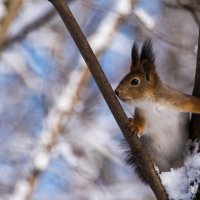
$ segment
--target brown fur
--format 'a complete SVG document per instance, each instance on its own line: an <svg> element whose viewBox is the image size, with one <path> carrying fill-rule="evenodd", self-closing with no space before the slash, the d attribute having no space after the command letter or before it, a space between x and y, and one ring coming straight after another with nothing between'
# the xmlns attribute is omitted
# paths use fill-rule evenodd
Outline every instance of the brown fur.
<svg viewBox="0 0 200 200"><path fill-rule="evenodd" d="M120 99L124 101L139 101L143 99L147 99L150 101L164 105L166 105L173 109L177 110L181 112L185 112L200 113L200 99L197 98L190 95L183 94L176 90L169 87L161 81L156 71L155 63L150 62L154 60L154 55L151 51L153 58L149 60L142 60L138 58L138 52L136 55L136 59L133 54L131 58L135 60L134 61L131 66L131 70L122 80L118 86L115 91ZM131 85L131 81L136 78L140 83L136 86ZM137 49L135 45L133 50L132 55ZM143 57L149 57L146 56L147 52L145 52ZM139 61L136 63L137 60Z"/></svg>
<svg viewBox="0 0 200 200"><path fill-rule="evenodd" d="M128 127L129 126L131 130L132 131L139 135L143 133L144 128L145 124L145 119L141 111L141 110L136 108L135 110L134 119L129 118L131 119L129 119L129 123Z"/></svg>
<svg viewBox="0 0 200 200"><path fill-rule="evenodd" d="M189 119L187 114L179 112L187 112L200 113L200 99L192 96L183 94L176 90L169 87L161 81L156 71L155 60L155 56L152 47L151 41L146 41L143 46L139 57L137 45L134 43L132 50L132 64L129 72L121 81L115 91L116 95L123 101L136 105L134 119L129 119L129 127L131 131L141 136L141 140L145 147L150 153L155 162L159 166L161 171L165 171L176 165L174 163L182 161L182 154L185 143L188 137L188 127ZM137 170L142 177L142 172L138 167L137 160L132 152L128 152L128 163L136 165ZM150 135L142 135L145 129L147 133L146 126L151 129ZM154 113L155 121L153 117L152 119L151 110L152 108L152 112L160 112L160 116ZM157 130L157 123L161 123L161 127L162 131ZM160 117L163 119L159 122Z"/></svg>

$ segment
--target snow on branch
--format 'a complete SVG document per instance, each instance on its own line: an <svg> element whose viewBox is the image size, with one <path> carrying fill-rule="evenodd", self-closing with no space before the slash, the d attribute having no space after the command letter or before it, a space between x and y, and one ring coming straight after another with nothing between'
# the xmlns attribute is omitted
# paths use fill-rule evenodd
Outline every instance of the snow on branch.
<svg viewBox="0 0 200 200"><path fill-rule="evenodd" d="M153 18L146 12L145 11L145 10L139 7L135 9L134 10L135 15L138 19L142 20L141 21L148 29L153 30L155 27L155 22Z"/></svg>
<svg viewBox="0 0 200 200"><path fill-rule="evenodd" d="M161 173L161 178L162 182L166 189L169 195L169 198L173 200L186 200L193 199L195 196L199 187L200 181L200 170L199 172L200 166L200 153L198 153L199 149L199 145L198 142L194 142L194 149L195 149L192 154L188 152L188 154L185 159L184 164L182 167L175 169L171 169L171 171L169 172L165 172ZM191 141L188 144L188 146L192 146Z"/></svg>

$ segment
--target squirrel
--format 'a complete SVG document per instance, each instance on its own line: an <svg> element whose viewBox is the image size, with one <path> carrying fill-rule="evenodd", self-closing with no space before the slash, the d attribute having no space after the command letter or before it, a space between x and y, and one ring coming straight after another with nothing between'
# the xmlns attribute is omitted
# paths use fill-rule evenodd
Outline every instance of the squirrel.
<svg viewBox="0 0 200 200"><path fill-rule="evenodd" d="M133 119L129 119L129 125L139 137L144 147L149 153L153 161L158 168L160 172L170 171L173 168L177 166L177 163L183 162L183 154L187 141L189 138L189 113L200 113L200 100L196 97L182 93L170 87L163 82L156 71L155 56L151 40L146 40L143 44L140 55L138 49L138 45L134 42L132 49L132 62L129 73L123 78L115 90L115 93L119 99L132 106L135 106L135 111ZM132 152L129 152L128 162L136 167L136 169L141 177L145 180L140 169L137 164L137 160Z"/></svg>

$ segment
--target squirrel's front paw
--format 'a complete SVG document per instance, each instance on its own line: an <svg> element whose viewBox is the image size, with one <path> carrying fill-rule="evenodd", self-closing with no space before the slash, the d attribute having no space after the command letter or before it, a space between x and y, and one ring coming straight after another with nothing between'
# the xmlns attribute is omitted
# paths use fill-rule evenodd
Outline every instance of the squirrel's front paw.
<svg viewBox="0 0 200 200"><path fill-rule="evenodd" d="M136 122L134 119L130 118L129 117L128 123L128 127L131 133L137 134L139 138L141 135L142 131L140 127Z"/></svg>

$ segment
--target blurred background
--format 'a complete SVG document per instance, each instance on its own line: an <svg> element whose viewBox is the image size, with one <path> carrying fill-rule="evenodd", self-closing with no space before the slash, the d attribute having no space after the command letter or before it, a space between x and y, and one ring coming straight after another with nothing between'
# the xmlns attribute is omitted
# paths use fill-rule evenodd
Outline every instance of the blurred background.
<svg viewBox="0 0 200 200"><path fill-rule="evenodd" d="M52 5L46 0L0 0L0 200L120 200L153 200L154 196L149 187L139 180L132 169L124 163L124 155L121 143L122 135L77 49L72 39ZM138 41L139 47L146 38L152 38L156 55L157 70L164 82L173 87L191 95L194 80L197 49L200 4L198 0L153 0L149 1L141 0L67 0L71 9L99 60L113 88L115 88L123 76L128 72L131 61L131 47L134 41ZM131 116L131 109L123 105L128 115Z"/></svg>

